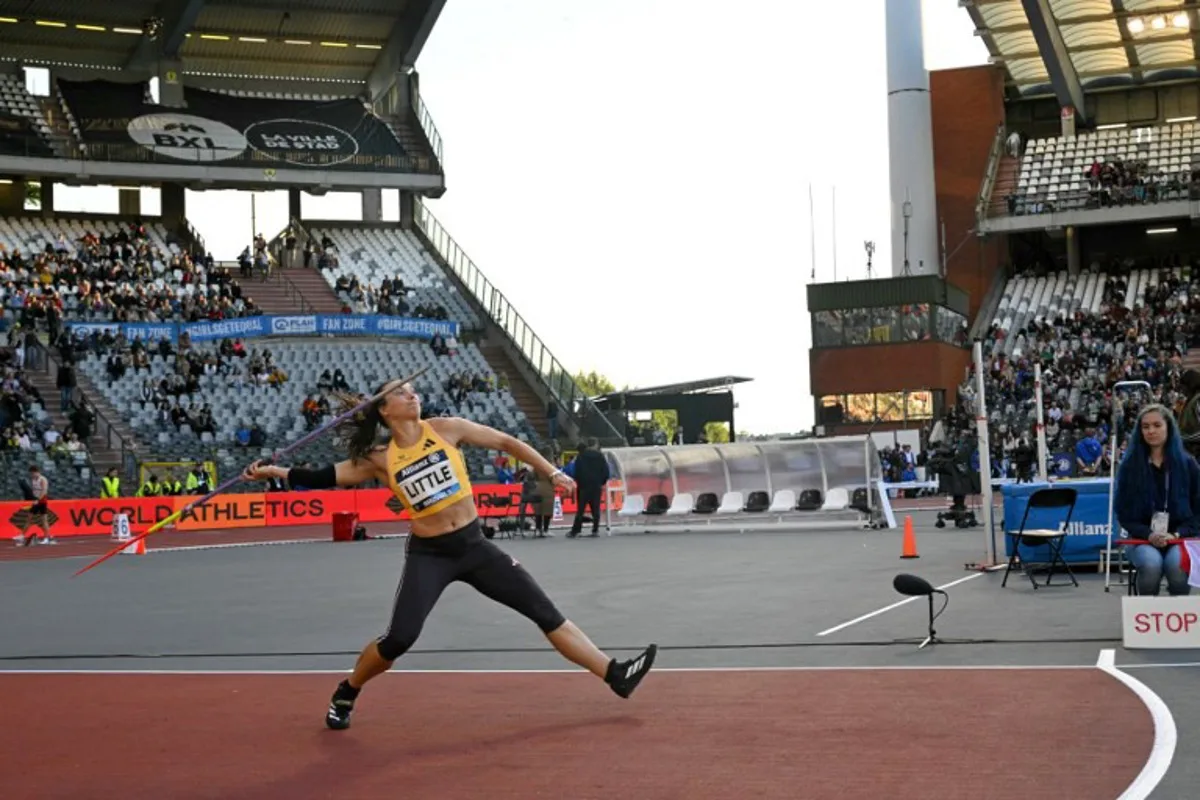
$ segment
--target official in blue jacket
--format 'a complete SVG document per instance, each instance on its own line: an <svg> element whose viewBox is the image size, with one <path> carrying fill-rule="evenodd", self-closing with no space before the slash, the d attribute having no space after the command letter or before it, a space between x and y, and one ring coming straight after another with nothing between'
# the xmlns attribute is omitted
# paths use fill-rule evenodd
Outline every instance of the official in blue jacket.
<svg viewBox="0 0 1200 800"><path fill-rule="evenodd" d="M1116 519L1125 533L1123 538L1145 540L1145 544L1126 546L1126 558L1137 568L1137 589L1140 595L1158 595L1163 574L1166 578L1170 595L1190 594L1189 575L1181 566L1181 545L1167 545L1169 539L1197 537L1200 533L1200 464L1184 450L1178 426L1171 412L1162 405L1154 404L1141 409L1127 449L1118 467L1115 485L1114 508Z"/></svg>

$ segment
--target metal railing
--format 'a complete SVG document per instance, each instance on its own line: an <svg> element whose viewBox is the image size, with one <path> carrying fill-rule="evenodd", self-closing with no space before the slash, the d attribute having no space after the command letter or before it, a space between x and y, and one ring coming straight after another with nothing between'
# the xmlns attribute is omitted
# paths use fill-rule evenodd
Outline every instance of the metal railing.
<svg viewBox="0 0 1200 800"><path fill-rule="evenodd" d="M1002 122L997 129L990 148L988 161L981 185L976 207L977 224L981 227L987 218L999 166L1002 160L1004 143L1006 138L1006 128Z"/></svg>
<svg viewBox="0 0 1200 800"><path fill-rule="evenodd" d="M94 412L97 428L93 434L93 439L98 436L104 439L106 448L110 450L117 450L113 442L118 443L122 470L126 477L132 477L136 474L137 458L136 445L119 431L80 385L78 381L73 393L75 403L87 405ZM45 343L38 338L31 354L34 360L33 367L52 377L58 365ZM90 464L92 459L90 451L88 458ZM48 398L42 398L47 402L51 402Z"/></svg>
<svg viewBox="0 0 1200 800"><path fill-rule="evenodd" d="M473 295L489 316L508 336L526 364L546 387L560 409L572 417L582 435L595 437L607 446L627 444L624 436L575 381L570 372L558 361L503 294L495 288L453 239L423 203L417 202L414 213L417 224L438 253Z"/></svg>
<svg viewBox="0 0 1200 800"><path fill-rule="evenodd" d="M1153 206L1174 202L1192 202L1200 200L1200 181L1172 181L1168 183L1156 185L1152 193L1148 186L1134 187L1118 187L1120 196L1113 198L1112 187L1085 185L1078 189L1054 190L1040 190L1035 194L1014 194L1010 203L1005 197L995 201L992 206L995 217L1042 217L1048 226L1054 214L1068 212L1103 211L1116 212L1128 208ZM1164 213L1162 218L1177 216L1176 212ZM1142 189L1143 197L1139 198L1135 193L1138 188ZM1119 215L1114 214L1113 223L1122 221ZM1140 217L1140 221L1159 217Z"/></svg>
<svg viewBox="0 0 1200 800"><path fill-rule="evenodd" d="M193 242L203 254L207 255L209 251L203 238L189 220L184 219L183 222L185 229Z"/></svg>
<svg viewBox="0 0 1200 800"><path fill-rule="evenodd" d="M316 313L316 307L311 304L304 296L300 288L288 277L282 268L273 269L274 276L272 280L282 283L287 298L294 301L298 301L301 313Z"/></svg>
<svg viewBox="0 0 1200 800"><path fill-rule="evenodd" d="M434 154L441 169L444 171L442 139L429 111L423 100L417 92L411 92L410 96L412 109L418 121L428 140Z"/></svg>
<svg viewBox="0 0 1200 800"><path fill-rule="evenodd" d="M988 291L976 314L968 335L968 343L985 336L993 321L996 312L1003 297L1003 292L1009 278L1008 270L1002 266L997 268Z"/></svg>

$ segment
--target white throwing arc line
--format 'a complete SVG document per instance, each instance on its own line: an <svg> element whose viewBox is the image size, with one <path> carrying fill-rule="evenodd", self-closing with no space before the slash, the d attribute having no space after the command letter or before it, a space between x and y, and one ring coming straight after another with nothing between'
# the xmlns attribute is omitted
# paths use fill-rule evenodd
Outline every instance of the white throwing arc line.
<svg viewBox="0 0 1200 800"><path fill-rule="evenodd" d="M915 597L910 597L906 599L878 609L823 631L815 635L822 637L836 632L919 599ZM978 572L937 587L938 590L944 590L981 576L986 573Z"/></svg>
<svg viewBox="0 0 1200 800"><path fill-rule="evenodd" d="M1154 741L1150 755L1144 767L1127 789L1121 794L1118 800L1142 800L1148 798L1166 774L1172 762L1177 742L1177 732L1175 722L1169 708L1159 696L1143 683L1115 666L1115 651L1111 649L1101 650L1097 663L1097 668L1119 681L1136 694L1150 712L1154 725Z"/></svg>

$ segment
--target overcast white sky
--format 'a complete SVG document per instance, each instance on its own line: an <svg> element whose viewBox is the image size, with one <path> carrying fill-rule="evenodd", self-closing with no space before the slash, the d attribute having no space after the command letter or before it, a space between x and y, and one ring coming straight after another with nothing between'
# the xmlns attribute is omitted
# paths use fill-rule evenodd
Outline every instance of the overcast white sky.
<svg viewBox="0 0 1200 800"><path fill-rule="evenodd" d="M875 267L890 275L884 0L855 4L744 0L736 5L670 0L450 0L418 62L423 96L443 137L448 191L429 207L568 369L599 370L619 384L647 385L732 374L755 379L737 390L737 429L758 433L797 431L813 425L808 375L809 319L803 299L812 273L808 187L814 187L817 281L834 279L833 193L836 187L836 258L838 279L865 277L864 239L876 241ZM925 56L929 70L985 63L987 52L957 0L924 0ZM189 193L189 217L218 259L234 258L251 237L248 193ZM334 196L305 199L305 216L360 218L358 201ZM270 237L286 224L286 195L259 197L257 227ZM97 204L104 190L62 192L56 202Z"/></svg>

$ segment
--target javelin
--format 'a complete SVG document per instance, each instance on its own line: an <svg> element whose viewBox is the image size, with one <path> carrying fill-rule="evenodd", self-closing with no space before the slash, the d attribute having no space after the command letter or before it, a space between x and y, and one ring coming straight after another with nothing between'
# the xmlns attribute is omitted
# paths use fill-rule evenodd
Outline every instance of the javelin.
<svg viewBox="0 0 1200 800"><path fill-rule="evenodd" d="M356 406L309 433L302 438L262 460L264 464L272 464L362 412L396 388L412 381L424 374L431 367L427 366L412 374L398 381L389 382L379 393L363 401ZM173 523L191 510L204 504L242 480L243 473L239 472L235 477L231 478L206 495L192 502L160 521L144 532L113 549L76 572L72 577L77 577L133 545Z"/></svg>

